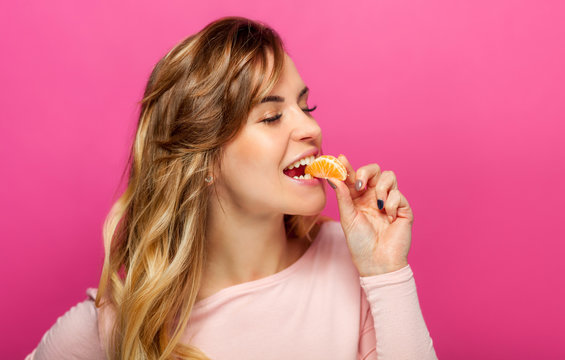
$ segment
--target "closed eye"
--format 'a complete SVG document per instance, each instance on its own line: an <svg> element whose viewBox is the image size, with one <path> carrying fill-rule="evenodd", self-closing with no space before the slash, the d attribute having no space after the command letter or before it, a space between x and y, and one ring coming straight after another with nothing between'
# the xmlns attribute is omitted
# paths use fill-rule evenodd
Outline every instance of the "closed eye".
<svg viewBox="0 0 565 360"><path fill-rule="evenodd" d="M282 117L282 114L278 114L274 116L263 120L261 121L263 122L269 124L274 122L278 120ZM317 105L311 108L302 109L305 113L309 113L317 109Z"/></svg>

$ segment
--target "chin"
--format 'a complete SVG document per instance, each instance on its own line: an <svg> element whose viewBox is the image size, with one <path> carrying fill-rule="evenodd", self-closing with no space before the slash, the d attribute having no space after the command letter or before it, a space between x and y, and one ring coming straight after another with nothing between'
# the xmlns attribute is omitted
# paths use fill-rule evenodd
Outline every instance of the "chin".
<svg viewBox="0 0 565 360"><path fill-rule="evenodd" d="M285 213L291 215L310 216L317 215L323 211L326 205L326 197L324 193L324 196L320 198L315 201L311 201L305 202L298 208L290 209Z"/></svg>

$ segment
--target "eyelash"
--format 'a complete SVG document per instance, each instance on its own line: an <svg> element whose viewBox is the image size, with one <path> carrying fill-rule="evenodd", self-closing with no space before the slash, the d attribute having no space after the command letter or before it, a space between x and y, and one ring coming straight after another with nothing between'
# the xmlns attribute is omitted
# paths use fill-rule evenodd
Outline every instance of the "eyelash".
<svg viewBox="0 0 565 360"><path fill-rule="evenodd" d="M277 114L276 116L264 119L262 122L269 124L274 122L278 120L282 117L282 114ZM314 107L310 108L302 109L304 112L309 113L315 110L316 110L317 106L316 104Z"/></svg>

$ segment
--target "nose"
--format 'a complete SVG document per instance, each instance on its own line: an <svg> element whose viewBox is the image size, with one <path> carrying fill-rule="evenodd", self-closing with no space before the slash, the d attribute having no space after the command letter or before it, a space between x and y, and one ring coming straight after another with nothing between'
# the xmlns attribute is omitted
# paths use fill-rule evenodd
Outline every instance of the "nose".
<svg viewBox="0 0 565 360"><path fill-rule="evenodd" d="M304 112L298 105L293 108L293 114L292 118L294 119L293 129L293 133L292 138L298 141L308 141L308 140L317 142L321 140L321 129L314 117Z"/></svg>

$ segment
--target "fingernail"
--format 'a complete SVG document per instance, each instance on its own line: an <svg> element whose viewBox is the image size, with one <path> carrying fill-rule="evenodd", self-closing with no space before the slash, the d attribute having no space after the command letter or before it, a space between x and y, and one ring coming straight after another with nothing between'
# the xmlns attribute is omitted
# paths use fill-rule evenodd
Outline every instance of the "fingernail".
<svg viewBox="0 0 565 360"><path fill-rule="evenodd" d="M391 223L393 222L393 217L389 215L388 217Z"/></svg>
<svg viewBox="0 0 565 360"><path fill-rule="evenodd" d="M379 210L382 210L384 206L384 201L380 199L378 199L377 203Z"/></svg>
<svg viewBox="0 0 565 360"><path fill-rule="evenodd" d="M357 191L361 190L362 186L363 188L363 184L362 180L357 180L355 184L355 186Z"/></svg>
<svg viewBox="0 0 565 360"><path fill-rule="evenodd" d="M336 185L332 183L328 178L327 181L332 188L335 189L336 189Z"/></svg>

